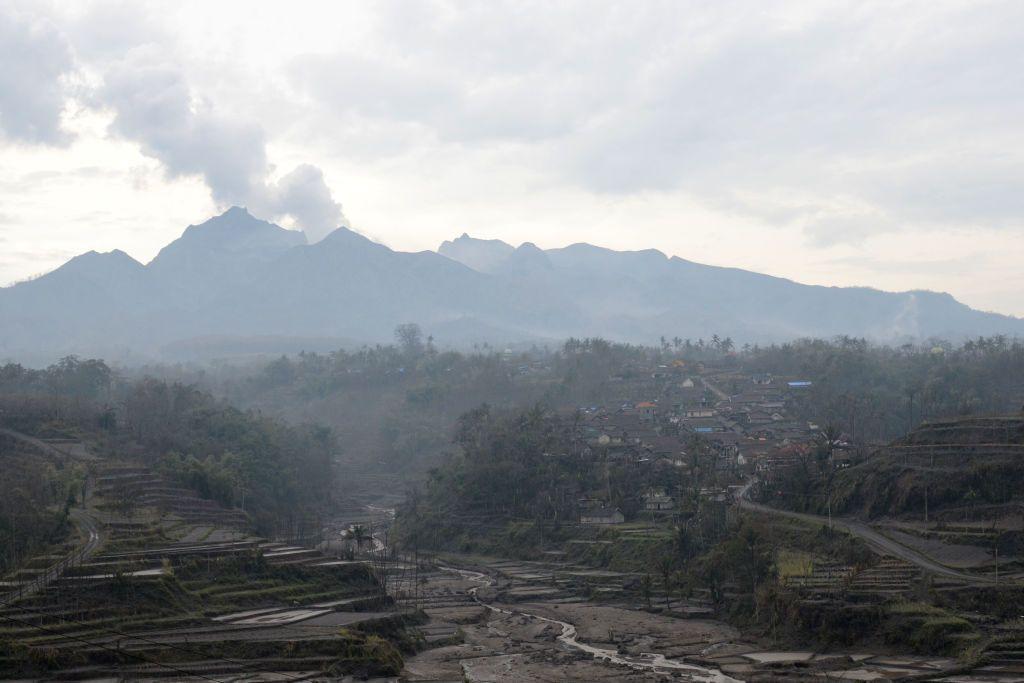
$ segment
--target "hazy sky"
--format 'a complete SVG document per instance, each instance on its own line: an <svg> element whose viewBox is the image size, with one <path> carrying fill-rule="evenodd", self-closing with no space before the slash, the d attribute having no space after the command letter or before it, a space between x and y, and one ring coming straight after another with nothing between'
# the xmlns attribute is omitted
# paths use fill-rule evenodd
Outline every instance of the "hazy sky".
<svg viewBox="0 0 1024 683"><path fill-rule="evenodd" d="M746 268L812 283L945 290L976 307L1024 316L1024 2L766 2L395 2L263 3L193 2L57 3L0 1L0 285L46 271L81 251L121 248L145 263L185 228L234 203L316 236L342 221L397 250L431 249L462 232L549 247L584 241L621 249L654 247L690 260Z"/></svg>

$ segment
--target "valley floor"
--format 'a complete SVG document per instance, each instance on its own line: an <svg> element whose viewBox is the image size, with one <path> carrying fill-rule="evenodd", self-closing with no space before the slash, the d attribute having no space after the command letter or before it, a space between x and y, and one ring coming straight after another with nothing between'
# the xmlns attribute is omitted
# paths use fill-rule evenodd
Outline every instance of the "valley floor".
<svg viewBox="0 0 1024 683"><path fill-rule="evenodd" d="M955 658L902 656L875 651L841 652L777 651L749 639L722 621L653 613L626 601L595 602L544 587L567 568L538 563L455 556L445 559L461 571L437 571L426 577L421 600L435 634L460 633L464 642L431 649L407 659L405 674L410 681L501 683L519 681L644 681L683 680L700 681L826 679L837 680L938 679L960 668ZM607 580L628 578L606 571ZM956 678L965 681L983 678Z"/></svg>

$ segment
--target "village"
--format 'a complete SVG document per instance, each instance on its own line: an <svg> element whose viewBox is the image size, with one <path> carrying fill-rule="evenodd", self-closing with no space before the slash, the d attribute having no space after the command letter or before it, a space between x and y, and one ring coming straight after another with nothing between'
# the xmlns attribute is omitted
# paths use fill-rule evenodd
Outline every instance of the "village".
<svg viewBox="0 0 1024 683"><path fill-rule="evenodd" d="M733 370L721 370L679 360L610 378L610 384L618 389L618 398L601 405L560 407L559 414L573 422L583 458L637 468L640 480L650 483L627 510L598 495L579 500L579 523L591 525L615 525L640 516L649 521L677 521L677 513L696 497L704 503L729 504L735 492L754 477L767 486L808 459L821 442L824 426L798 418L795 407L812 386L812 381L796 377L777 377L766 373L746 374ZM835 433L829 446L832 467L841 469L852 465L859 453L846 435Z"/></svg>

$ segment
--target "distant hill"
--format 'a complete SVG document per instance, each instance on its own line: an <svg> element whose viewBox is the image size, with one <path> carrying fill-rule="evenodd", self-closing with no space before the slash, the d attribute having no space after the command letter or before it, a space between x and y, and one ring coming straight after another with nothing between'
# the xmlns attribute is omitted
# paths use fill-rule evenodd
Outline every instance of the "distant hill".
<svg viewBox="0 0 1024 683"><path fill-rule="evenodd" d="M708 337L714 333L742 342L772 342L803 336L854 335L881 341L1002 334L1024 336L1024 320L970 309L947 294L922 291L892 293L871 289L809 286L748 271L697 264L653 250L620 252L582 243L544 251L529 243L514 247L498 240L478 240L466 235L442 244L437 252L399 253L343 227L311 246L301 234L257 219L238 207L187 230L145 266L121 251L83 254L43 277L0 290L0 358L43 364L69 352L127 361L205 357L290 351L312 340L344 339L353 344L389 341L396 324L416 321L442 344L465 347L477 343L557 343L569 336L599 336L636 343L655 343L661 336Z"/></svg>

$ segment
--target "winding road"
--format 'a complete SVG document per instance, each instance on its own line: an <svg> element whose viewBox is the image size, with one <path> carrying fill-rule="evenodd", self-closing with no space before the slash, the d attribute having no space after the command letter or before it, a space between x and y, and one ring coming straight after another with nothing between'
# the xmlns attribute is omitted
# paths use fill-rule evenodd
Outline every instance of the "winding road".
<svg viewBox="0 0 1024 683"><path fill-rule="evenodd" d="M93 457L78 456L57 447L41 439L24 434L8 428L0 428L0 433L33 446L49 457L62 460L70 458L81 461L86 461L94 459Z"/></svg>
<svg viewBox="0 0 1024 683"><path fill-rule="evenodd" d="M863 522L847 518L832 517L831 525L863 540L876 551L907 561L930 573L979 585L994 585L997 581L992 577L962 572L943 565L924 555L879 533ZM827 517L778 509L749 500L749 490L758 480L752 480L736 493L736 501L742 509L770 515L785 517L815 524L828 525L830 521Z"/></svg>
<svg viewBox="0 0 1024 683"><path fill-rule="evenodd" d="M72 509L69 514L79 528L84 532L85 542L82 546L73 551L29 582L24 584L2 599L4 603L30 596L43 590L50 584L62 577L69 568L81 564L95 553L99 548L102 542L99 521L84 509Z"/></svg>
<svg viewBox="0 0 1024 683"><path fill-rule="evenodd" d="M84 543L79 547L51 566L29 582L23 584L0 600L5 603L32 595L43 590L50 584L57 580L70 568L85 561L97 551L103 542L101 522L88 510L83 500L83 507L71 509L69 515L76 525L83 533ZM29 444L51 457L62 459L75 458L71 455L39 439L10 429L0 428L0 433ZM92 490L89 485L86 490Z"/></svg>
<svg viewBox="0 0 1024 683"><path fill-rule="evenodd" d="M75 521L78 526L85 532L86 538L85 544L81 550L86 556L91 555L98 549L102 541L100 521L86 509L77 508L70 511L70 515Z"/></svg>

